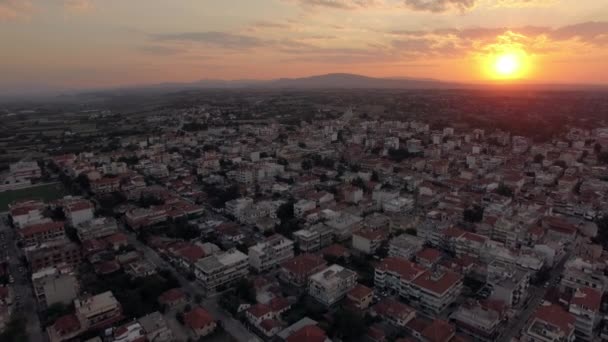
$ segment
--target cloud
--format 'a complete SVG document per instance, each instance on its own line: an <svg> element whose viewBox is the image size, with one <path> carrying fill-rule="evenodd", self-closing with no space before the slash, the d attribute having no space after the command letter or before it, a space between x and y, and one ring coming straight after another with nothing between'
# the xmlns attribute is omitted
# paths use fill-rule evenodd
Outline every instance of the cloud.
<svg viewBox="0 0 608 342"><path fill-rule="evenodd" d="M180 48L164 46L160 45L146 45L138 47L138 50L148 54L161 56L174 55L184 51L184 50Z"/></svg>
<svg viewBox="0 0 608 342"><path fill-rule="evenodd" d="M398 53L410 56L429 57L455 57L478 53L496 53L506 50L515 49L534 54L544 54L559 50L568 50L575 46L586 48L600 48L608 46L608 22L587 22L568 26L556 28L537 26L490 28L477 27L461 29L446 28L426 31L422 30L398 30L388 32L388 36L392 38L390 46Z"/></svg>
<svg viewBox="0 0 608 342"><path fill-rule="evenodd" d="M238 34L215 31L207 31L205 32L188 32L169 34L161 34L153 35L153 38L159 41L192 42L220 48L231 49L249 49L268 45L268 42L262 39L256 37Z"/></svg>
<svg viewBox="0 0 608 342"><path fill-rule="evenodd" d="M436 13L444 12L448 11L455 10L463 12L473 9L477 4L478 0L404 0L404 5L409 9L417 11L426 11Z"/></svg>
<svg viewBox="0 0 608 342"><path fill-rule="evenodd" d="M382 6L385 2L382 0L286 0L288 1L295 2L302 6L307 7L315 8L316 7L321 7L333 9L349 10L362 9L377 7Z"/></svg>
<svg viewBox="0 0 608 342"><path fill-rule="evenodd" d="M93 0L63 0L63 5L66 11L73 13L85 13L90 12L94 10L94 5L92 1Z"/></svg>
<svg viewBox="0 0 608 342"><path fill-rule="evenodd" d="M34 7L30 1L26 0L0 0L0 22L16 21L20 20L27 19L31 16L34 11Z"/></svg>

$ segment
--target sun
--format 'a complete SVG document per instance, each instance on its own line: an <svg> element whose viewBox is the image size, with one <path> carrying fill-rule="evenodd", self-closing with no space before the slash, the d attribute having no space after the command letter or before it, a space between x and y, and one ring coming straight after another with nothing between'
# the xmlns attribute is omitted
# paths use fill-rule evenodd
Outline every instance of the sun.
<svg viewBox="0 0 608 342"><path fill-rule="evenodd" d="M502 55L497 57L494 66L496 74L508 77L515 75L521 68L521 60L515 54L510 53Z"/></svg>
<svg viewBox="0 0 608 342"><path fill-rule="evenodd" d="M511 49L506 47L494 53L485 55L483 59L483 63L487 77L496 80L512 80L521 79L528 76L531 64L529 55L524 51L520 49Z"/></svg>

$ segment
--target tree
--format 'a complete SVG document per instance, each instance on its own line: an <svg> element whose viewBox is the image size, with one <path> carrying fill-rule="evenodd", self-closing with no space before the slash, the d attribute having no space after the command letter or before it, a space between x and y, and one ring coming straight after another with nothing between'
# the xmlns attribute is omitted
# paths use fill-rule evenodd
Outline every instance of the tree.
<svg viewBox="0 0 608 342"><path fill-rule="evenodd" d="M359 339L365 334L366 328L364 317L350 310L340 309L333 317L335 318L333 323L330 328L330 331L334 337L339 338L345 341L351 341Z"/></svg>
<svg viewBox="0 0 608 342"><path fill-rule="evenodd" d="M176 320L181 324L183 325L184 323L184 313L182 312L177 312L175 316L176 316Z"/></svg>
<svg viewBox="0 0 608 342"><path fill-rule="evenodd" d="M236 283L235 290L235 295L242 300L248 303L256 303L256 292L255 288L250 280L243 278Z"/></svg>
<svg viewBox="0 0 608 342"><path fill-rule="evenodd" d="M302 161L301 164L303 170L309 170L311 169L313 164L311 160L307 159L306 159Z"/></svg>
<svg viewBox="0 0 608 342"><path fill-rule="evenodd" d="M293 204L294 204L293 200L290 200L280 206L279 207L276 212L277 217L282 221L286 221L290 220L294 218L294 211Z"/></svg>
<svg viewBox="0 0 608 342"><path fill-rule="evenodd" d="M379 182L380 180L379 181L379 176L377 172L378 171L373 171L371 177L371 181L375 182Z"/></svg>
<svg viewBox="0 0 608 342"><path fill-rule="evenodd" d="M598 156L598 160L600 164L608 164L608 152L601 152Z"/></svg>
<svg viewBox="0 0 608 342"><path fill-rule="evenodd" d="M513 190L507 186L501 183L497 189L496 192L498 194L505 197L512 197L513 195Z"/></svg>
<svg viewBox="0 0 608 342"><path fill-rule="evenodd" d="M595 154L599 154L602 150L602 148L601 144L597 143L594 146L594 152Z"/></svg>
<svg viewBox="0 0 608 342"><path fill-rule="evenodd" d="M541 163L543 162L544 158L545 157L541 154L536 154L534 157L534 163L542 164Z"/></svg>
<svg viewBox="0 0 608 342"><path fill-rule="evenodd" d="M473 206L473 207L465 209L463 213L463 217L464 221L472 223L477 223L482 221L483 219L484 208L480 206L476 205Z"/></svg>

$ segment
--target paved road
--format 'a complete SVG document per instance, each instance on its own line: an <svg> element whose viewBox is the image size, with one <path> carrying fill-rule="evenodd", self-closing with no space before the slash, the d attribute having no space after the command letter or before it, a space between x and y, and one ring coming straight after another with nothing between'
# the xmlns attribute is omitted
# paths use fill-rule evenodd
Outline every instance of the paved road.
<svg viewBox="0 0 608 342"><path fill-rule="evenodd" d="M13 230L5 224L3 215L0 219L0 231L4 233L6 248L8 252L9 260L9 270L15 281L13 285L14 295L14 313L21 314L27 320L26 325L26 333L30 342L46 341L47 337L41 327L37 310L37 303L34 297L29 274L25 268L21 268L20 259L21 252L15 243L15 236ZM20 267L22 270L20 273Z"/></svg>
<svg viewBox="0 0 608 342"><path fill-rule="evenodd" d="M201 287L195 283L189 281L177 270L168 262L163 259L152 249L137 239L134 233L127 231L129 242L139 250L143 252L146 259L162 269L169 269L173 271L182 288L193 297L197 294L202 296L206 295ZM210 312L217 320L221 321L225 330L236 339L243 342L256 341L260 341L257 337L246 329L242 323L235 319L218 305L217 298L207 298L201 305Z"/></svg>
<svg viewBox="0 0 608 342"><path fill-rule="evenodd" d="M525 326L531 316L543 301L548 289L552 287L556 283L558 278L563 272L566 261L570 258L571 252L568 252L552 270L548 282L552 285L548 288L540 287L531 287L530 294L530 299L524 310L517 315L517 319L512 322L503 330L503 334L497 339L497 342L510 342Z"/></svg>

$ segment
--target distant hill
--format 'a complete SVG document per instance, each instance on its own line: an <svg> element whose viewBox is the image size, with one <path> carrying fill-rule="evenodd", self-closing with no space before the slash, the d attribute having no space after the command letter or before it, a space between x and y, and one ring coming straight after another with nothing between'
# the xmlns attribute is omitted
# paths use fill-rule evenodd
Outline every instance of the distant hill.
<svg viewBox="0 0 608 342"><path fill-rule="evenodd" d="M376 78L352 74L345 74L337 73L300 78L287 79L287 78L275 80L261 85L273 88L304 88L308 89L315 88L360 88L404 89L457 88L462 87L462 85L429 79L399 78Z"/></svg>

